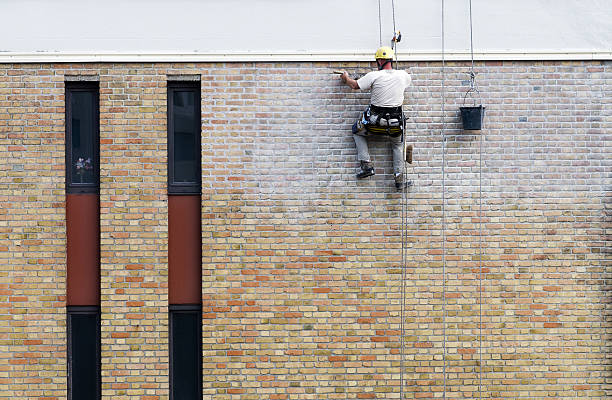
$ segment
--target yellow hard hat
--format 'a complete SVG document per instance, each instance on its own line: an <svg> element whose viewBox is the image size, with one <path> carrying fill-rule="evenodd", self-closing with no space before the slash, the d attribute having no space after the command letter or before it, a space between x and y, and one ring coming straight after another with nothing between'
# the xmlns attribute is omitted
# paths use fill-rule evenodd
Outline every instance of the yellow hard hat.
<svg viewBox="0 0 612 400"><path fill-rule="evenodd" d="M375 55L375 59L392 59L394 56L394 50L390 47L386 46L382 46L384 47L381 47L377 50Z"/></svg>

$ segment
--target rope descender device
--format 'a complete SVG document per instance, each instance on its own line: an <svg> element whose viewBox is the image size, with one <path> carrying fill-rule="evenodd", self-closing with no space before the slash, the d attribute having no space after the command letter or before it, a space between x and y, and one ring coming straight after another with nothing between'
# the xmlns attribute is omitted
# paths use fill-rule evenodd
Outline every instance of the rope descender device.
<svg viewBox="0 0 612 400"><path fill-rule="evenodd" d="M396 31L395 31L392 39L391 40L392 44L392 48L395 49L396 43L399 43L401 40L402 36L400 31L398 30Z"/></svg>

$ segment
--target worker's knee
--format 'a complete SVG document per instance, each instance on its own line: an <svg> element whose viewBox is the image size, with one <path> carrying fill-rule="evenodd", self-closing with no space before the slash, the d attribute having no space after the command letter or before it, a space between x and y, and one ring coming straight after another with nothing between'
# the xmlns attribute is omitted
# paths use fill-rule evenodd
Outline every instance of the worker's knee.
<svg viewBox="0 0 612 400"><path fill-rule="evenodd" d="M401 145L403 142L403 135L399 134L401 135L395 136L389 136L389 139L392 145L395 146L401 146Z"/></svg>

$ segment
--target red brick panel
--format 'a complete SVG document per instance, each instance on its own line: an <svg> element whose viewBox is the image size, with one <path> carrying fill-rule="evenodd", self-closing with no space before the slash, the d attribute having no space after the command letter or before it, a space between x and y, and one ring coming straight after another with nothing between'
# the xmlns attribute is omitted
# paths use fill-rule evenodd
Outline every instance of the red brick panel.
<svg viewBox="0 0 612 400"><path fill-rule="evenodd" d="M67 296L66 300L68 306L98 306L100 302L100 229L99 198L98 194L67 194L66 199L67 254Z"/></svg>
<svg viewBox="0 0 612 400"><path fill-rule="evenodd" d="M202 287L201 282L202 275L201 268L201 195L170 195L168 199L168 228L169 232L168 245L168 282L169 304L200 304Z"/></svg>

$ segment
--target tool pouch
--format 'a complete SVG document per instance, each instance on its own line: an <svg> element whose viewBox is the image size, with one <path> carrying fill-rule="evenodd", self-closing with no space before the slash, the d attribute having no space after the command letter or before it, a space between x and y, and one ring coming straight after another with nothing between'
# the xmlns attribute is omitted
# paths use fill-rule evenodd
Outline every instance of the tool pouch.
<svg viewBox="0 0 612 400"><path fill-rule="evenodd" d="M401 106L397 107L381 107L370 105L364 112L362 118L362 122L369 134L384 135L395 137L403 134L405 119Z"/></svg>

